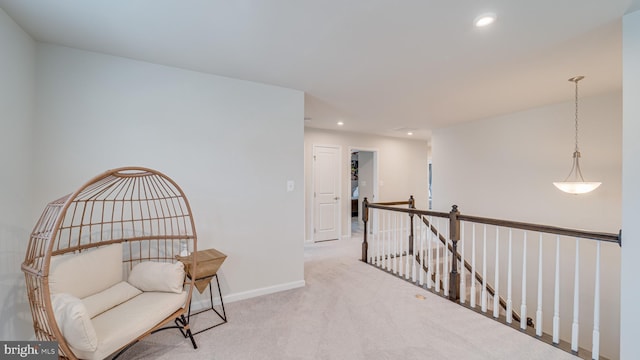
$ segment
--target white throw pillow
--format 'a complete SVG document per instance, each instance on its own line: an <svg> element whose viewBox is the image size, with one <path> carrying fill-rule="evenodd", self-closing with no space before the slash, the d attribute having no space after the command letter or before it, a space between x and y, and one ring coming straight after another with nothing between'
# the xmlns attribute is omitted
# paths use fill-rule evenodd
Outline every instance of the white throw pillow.
<svg viewBox="0 0 640 360"><path fill-rule="evenodd" d="M73 349L88 352L96 351L98 342L96 333L86 308L80 299L68 293L60 293L52 295L51 300L55 318L59 328L67 342Z"/></svg>
<svg viewBox="0 0 640 360"><path fill-rule="evenodd" d="M184 264L180 262L173 263L149 262L142 262L134 266L129 276L128 281L130 284L143 291L154 291L180 293L183 291L183 286L185 274L184 269Z"/></svg>
<svg viewBox="0 0 640 360"><path fill-rule="evenodd" d="M101 292L82 299L82 301L86 308L90 318L92 318L112 308L121 304L142 293L140 290L130 285L129 283L123 281Z"/></svg>

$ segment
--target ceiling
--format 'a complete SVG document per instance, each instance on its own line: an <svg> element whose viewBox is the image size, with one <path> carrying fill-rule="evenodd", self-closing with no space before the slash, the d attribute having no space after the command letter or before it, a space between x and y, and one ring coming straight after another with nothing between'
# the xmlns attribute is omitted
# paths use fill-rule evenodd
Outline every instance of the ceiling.
<svg viewBox="0 0 640 360"><path fill-rule="evenodd" d="M474 120L573 99L573 85L566 80L575 75L587 76L580 84L581 96L620 90L622 84L621 17L626 13L640 9L640 0L458 0L454 1L418 0L127 0L92 1L80 0L0 0L0 7L36 40L161 64L302 90L305 96L305 126L404 137L412 129L415 138L428 139L433 129L459 122ZM499 15L496 23L486 28L474 28L473 21L476 16L488 10Z"/></svg>

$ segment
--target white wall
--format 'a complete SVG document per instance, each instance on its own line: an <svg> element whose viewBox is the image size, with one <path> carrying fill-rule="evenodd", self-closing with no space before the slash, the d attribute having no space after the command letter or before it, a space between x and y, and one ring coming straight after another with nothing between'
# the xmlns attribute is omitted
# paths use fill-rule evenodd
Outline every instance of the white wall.
<svg viewBox="0 0 640 360"><path fill-rule="evenodd" d="M348 226L351 213L350 174L350 147L365 150L378 150L379 188L379 198L375 201L395 201L408 199L411 194L416 198L417 206L426 208L428 200L427 173L427 141L376 136L339 131L324 130L306 127L304 131L305 161L305 217L306 241L313 240L311 221L313 200L312 177L312 167L313 145L338 145L342 147L342 193L341 197L342 229L342 236L348 236L350 230Z"/></svg>
<svg viewBox="0 0 640 360"><path fill-rule="evenodd" d="M481 213L487 216L603 231L617 232L620 228L621 212L621 120L622 102L621 93L612 93L599 96L580 99L579 140L582 172L586 180L603 182L600 188L591 193L579 196L562 193L553 186L552 181L563 181L570 171L574 144L574 102L569 102L542 107L490 119L462 124L433 131L433 189L434 209L448 211L452 203L458 204L465 213ZM588 86L588 74L580 86ZM573 92L573 87L567 82L567 92Z"/></svg>
<svg viewBox="0 0 640 360"><path fill-rule="evenodd" d="M433 188L434 210L447 212L452 204L458 204L462 213L481 216L613 233L617 233L621 226L621 179L622 97L620 92L580 99L579 143L582 154L582 171L587 180L604 182L594 193L577 196L562 193L552 185L552 181L562 181L570 171L574 142L574 102L566 102L437 130L433 134ZM603 246L602 265L602 282L601 353L612 358L618 358L618 338L620 275L619 270L620 250L616 244ZM561 336L569 341L572 313L574 261L575 246L572 239L565 239L561 247L563 255L561 266ZM581 244L581 324L586 327L592 321L594 246L591 242ZM545 319L543 327L550 334L553 310L554 240L549 238L544 244L545 260L544 280L547 290L544 296ZM528 293L529 315L535 315L537 276L537 237L528 243ZM517 270L514 276L514 304L520 304L521 270L515 265ZM590 348L590 332L582 330L581 335L581 347ZM514 253L521 258L522 251L521 240L514 241ZM488 260L489 274L493 274L493 262ZM573 92L573 87L567 81L567 92ZM586 78L580 85L588 86L589 77ZM502 278L500 288L506 290L506 284ZM500 253L506 256L506 244ZM489 255L495 253L490 246ZM500 264L506 264L506 257Z"/></svg>
<svg viewBox="0 0 640 360"><path fill-rule="evenodd" d="M638 285L638 274L640 274L640 262L637 258L640 254L640 226L637 219L640 214L640 163L637 158L640 153L640 143L637 138L640 133L640 73L640 19L640 10L625 16L623 20L623 87L624 91L623 102L624 106L623 115L623 198L622 205L623 241L621 267L621 359L640 359L640 348L637 343L640 336L640 327L637 322L640 318L640 289Z"/></svg>
<svg viewBox="0 0 640 360"><path fill-rule="evenodd" d="M0 77L0 241L0 316L2 324L0 328L0 340L18 340L27 338L33 333L30 312L26 299L24 280L20 267L28 241L30 231L33 225L29 210L30 200L30 165L32 148L31 137L33 115L35 42L0 9Z"/></svg>
<svg viewBox="0 0 640 360"><path fill-rule="evenodd" d="M371 201L373 199L375 202L374 195L375 195L374 191L375 181L373 181L375 175L374 170L375 164L374 153L369 151L360 151L358 157L359 164L358 165L358 177L359 175L358 184L358 222L362 225L362 204L365 198Z"/></svg>
<svg viewBox="0 0 640 360"><path fill-rule="evenodd" d="M36 118L34 144L38 145L34 163L34 203L33 222L48 202L72 191L89 179L107 169L130 165L154 168L174 179L184 190L192 206L201 249L214 247L229 256L219 272L223 294L228 301L303 285L303 154L303 92L51 45L38 45ZM292 192L286 192L286 182L290 179L301 185Z"/></svg>

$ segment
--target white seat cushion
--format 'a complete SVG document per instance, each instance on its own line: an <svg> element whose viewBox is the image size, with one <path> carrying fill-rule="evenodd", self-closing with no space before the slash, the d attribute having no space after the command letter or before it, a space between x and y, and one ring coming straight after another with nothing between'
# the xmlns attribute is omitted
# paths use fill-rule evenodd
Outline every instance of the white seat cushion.
<svg viewBox="0 0 640 360"><path fill-rule="evenodd" d="M65 255L52 257L50 261L49 280L50 290L51 294L62 293L68 293L78 298L84 298L102 291L122 281L123 281L122 249L122 244L118 243L101 247L78 254Z"/></svg>
<svg viewBox="0 0 640 360"><path fill-rule="evenodd" d="M105 290L82 299L90 318L92 318L136 296L143 292L124 281L123 281Z"/></svg>
<svg viewBox="0 0 640 360"><path fill-rule="evenodd" d="M85 359L103 359L143 334L152 328L174 312L185 305L187 293L183 292L178 294L165 292L145 292L91 319L98 339L98 346L96 352L85 352L81 351L74 353L79 357Z"/></svg>

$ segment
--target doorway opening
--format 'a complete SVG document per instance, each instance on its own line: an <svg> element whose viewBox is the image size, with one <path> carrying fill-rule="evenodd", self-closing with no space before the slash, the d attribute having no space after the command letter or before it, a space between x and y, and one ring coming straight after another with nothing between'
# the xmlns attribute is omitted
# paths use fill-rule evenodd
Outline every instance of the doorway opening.
<svg viewBox="0 0 640 360"><path fill-rule="evenodd" d="M349 231L351 236L363 231L362 211L362 203L365 197L369 202L373 202L377 201L378 195L378 152L374 149L366 149L350 147L351 167L349 187L351 196L350 203L350 211L351 213Z"/></svg>

